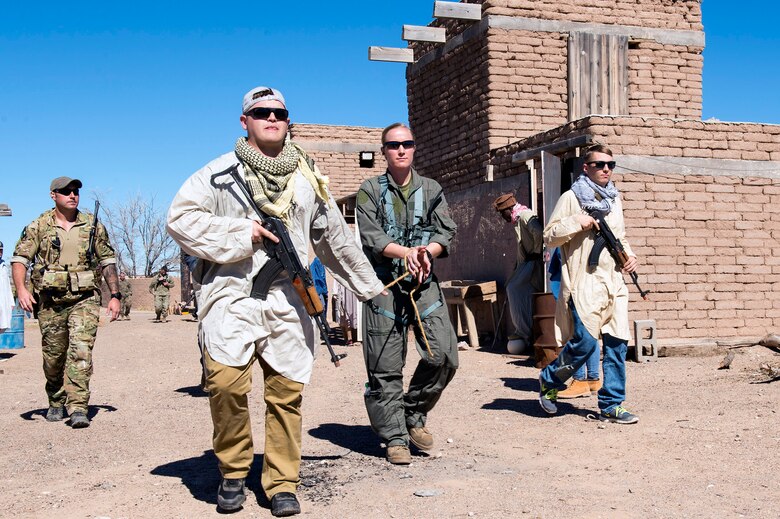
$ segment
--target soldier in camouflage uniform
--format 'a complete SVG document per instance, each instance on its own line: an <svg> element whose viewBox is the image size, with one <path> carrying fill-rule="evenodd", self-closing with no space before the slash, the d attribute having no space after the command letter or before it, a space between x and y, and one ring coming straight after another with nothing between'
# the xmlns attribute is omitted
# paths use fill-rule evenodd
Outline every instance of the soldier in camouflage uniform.
<svg viewBox="0 0 780 519"><path fill-rule="evenodd" d="M131 320L129 315L132 304L132 285L129 279L127 279L125 273L121 272L119 276L119 289L122 295L120 314L120 320Z"/></svg>
<svg viewBox="0 0 780 519"><path fill-rule="evenodd" d="M167 322L168 311L170 302L170 289L175 285L172 279L168 274L167 267L163 266L154 280L149 284L149 290L154 296L154 301L156 317L156 321Z"/></svg>
<svg viewBox="0 0 780 519"><path fill-rule="evenodd" d="M21 307L28 312L36 310L42 337L43 362L49 406L46 416L47 421L62 421L66 407L72 428L89 427L88 404L90 393L89 384L93 369L92 354L99 318L99 277L101 272L111 292L107 313L113 322L119 315L121 295L119 288L115 256L105 227L94 220L93 215L78 210L80 180L58 176L50 185L50 195L55 204L54 208L45 212L25 228L11 259L13 279ZM30 266L33 292L29 291L25 283L27 270Z"/></svg>
<svg viewBox="0 0 780 519"><path fill-rule="evenodd" d="M356 212L364 251L380 280L387 285L408 269L411 275L391 287L389 295L378 295L368 302L363 315L365 334L363 347L368 377L365 403L372 427L387 446L387 460L395 465L411 463L410 442L423 451L433 448L433 436L426 427L427 416L454 375L458 365L457 341L437 278L433 273L433 258L446 256L456 230L440 185L436 181L420 176L412 167L415 146L412 133L406 126L397 123L386 128L382 135L382 151L388 162L387 173L364 181L358 193ZM405 392L402 373L406 358L409 326L414 330L420 360ZM411 303L412 292L422 326ZM426 336L430 349L425 345Z"/></svg>

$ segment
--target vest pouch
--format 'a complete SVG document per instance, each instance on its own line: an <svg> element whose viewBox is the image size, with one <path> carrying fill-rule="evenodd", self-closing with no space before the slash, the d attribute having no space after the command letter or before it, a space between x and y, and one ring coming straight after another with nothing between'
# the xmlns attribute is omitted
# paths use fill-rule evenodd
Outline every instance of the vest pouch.
<svg viewBox="0 0 780 519"><path fill-rule="evenodd" d="M97 289L95 281L95 273L91 270L82 271L70 272L70 276L71 290L74 292L83 292Z"/></svg>
<svg viewBox="0 0 780 519"><path fill-rule="evenodd" d="M42 291L48 290L59 291L68 291L69 273L66 271L52 271L47 269L43 273L40 279L40 285L39 289Z"/></svg>

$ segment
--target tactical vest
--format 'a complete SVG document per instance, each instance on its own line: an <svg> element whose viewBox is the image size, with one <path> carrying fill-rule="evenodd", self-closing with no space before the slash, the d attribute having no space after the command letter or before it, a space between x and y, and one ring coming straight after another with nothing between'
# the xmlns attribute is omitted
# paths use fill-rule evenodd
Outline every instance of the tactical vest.
<svg viewBox="0 0 780 519"><path fill-rule="evenodd" d="M42 236L39 242L39 248L36 254L36 261L31 274L31 281L36 292L43 292L56 296L64 296L69 292L81 296L83 292L93 291L98 288L96 280L98 279L97 264L89 265L87 258L87 249L89 242L89 235L93 224L79 226L78 255L78 263L74 266L60 264L61 252L62 245L56 230L56 226L48 220L41 232Z"/></svg>
<svg viewBox="0 0 780 519"><path fill-rule="evenodd" d="M405 227L398 224L395 215L392 193L390 193L388 180L386 175L381 175L379 181L381 190L380 195L383 201L385 213L383 228L384 232L395 242L406 247L424 246L428 245L432 232L430 225L424 225L423 219L424 191L422 187L415 191L413 200L414 214L412 224ZM405 271L404 259L394 258L390 272L396 278Z"/></svg>
<svg viewBox="0 0 780 519"><path fill-rule="evenodd" d="M395 215L392 195L389 190L389 184L386 174L378 177L381 189L380 196L383 201L385 216L383 224L383 230L394 242L407 247L424 246L429 244L433 229L429 222L423 222L424 189L420 187L414 194L413 204L414 212L412 223L404 227L398 224ZM368 306L374 313L383 315L388 318L405 325L409 324L413 316L402 317L377 305L372 301L368 301ZM405 267L403 259L395 258L389 271L394 279L405 272ZM443 305L440 295L438 300L420 312L419 316L422 321L434 311ZM389 270L379 265L376 269L378 275ZM410 283L414 281L411 276L407 276L403 281ZM432 277L432 272L430 277L424 281L423 285L427 284Z"/></svg>

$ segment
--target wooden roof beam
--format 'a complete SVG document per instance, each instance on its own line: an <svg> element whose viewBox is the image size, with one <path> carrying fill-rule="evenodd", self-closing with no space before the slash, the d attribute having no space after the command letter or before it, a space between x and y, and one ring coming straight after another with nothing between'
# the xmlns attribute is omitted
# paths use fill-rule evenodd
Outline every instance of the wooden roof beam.
<svg viewBox="0 0 780 519"><path fill-rule="evenodd" d="M477 21L481 20L481 4L464 3L448 1L435 1L433 16L434 18L463 20L470 21Z"/></svg>
<svg viewBox="0 0 780 519"><path fill-rule="evenodd" d="M369 60L374 61L398 62L407 63L414 63L414 51L410 48L398 48L388 47L370 46L368 49L368 54Z"/></svg>
<svg viewBox="0 0 780 519"><path fill-rule="evenodd" d="M446 43L446 28L408 25L403 25L402 39L408 41L430 42L437 43Z"/></svg>

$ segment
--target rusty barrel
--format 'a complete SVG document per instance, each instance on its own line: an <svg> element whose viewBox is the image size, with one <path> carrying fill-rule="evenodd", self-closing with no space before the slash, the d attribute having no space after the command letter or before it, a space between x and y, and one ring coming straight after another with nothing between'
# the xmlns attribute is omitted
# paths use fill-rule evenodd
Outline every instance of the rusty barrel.
<svg viewBox="0 0 780 519"><path fill-rule="evenodd" d="M555 338L555 326L554 328L556 300L551 292L533 294L533 334L535 338L534 345L535 368L542 369L556 359L561 349L558 345Z"/></svg>

